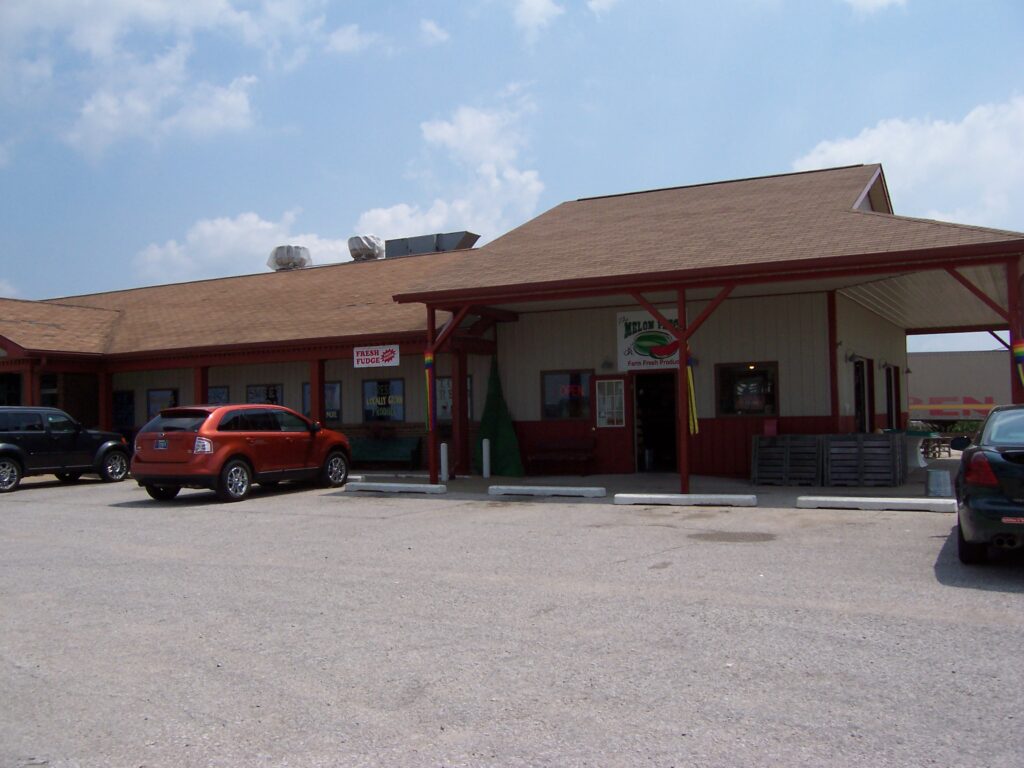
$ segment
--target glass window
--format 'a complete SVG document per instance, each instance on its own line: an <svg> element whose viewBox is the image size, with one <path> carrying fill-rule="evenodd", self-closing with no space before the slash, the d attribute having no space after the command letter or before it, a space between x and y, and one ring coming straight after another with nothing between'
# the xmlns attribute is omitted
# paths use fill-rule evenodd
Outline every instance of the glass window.
<svg viewBox="0 0 1024 768"><path fill-rule="evenodd" d="M543 419L578 419L589 418L591 414L590 401L590 383L591 373L584 371L542 373L543 406Z"/></svg>
<svg viewBox="0 0 1024 768"><path fill-rule="evenodd" d="M1016 410L994 412L985 425L984 433L980 442L986 445L1019 445L1024 444L1024 412Z"/></svg>
<svg viewBox="0 0 1024 768"><path fill-rule="evenodd" d="M173 432L180 431L195 433L209 416L207 411L196 411L177 411L172 415L167 416L159 415L142 427L142 432Z"/></svg>
<svg viewBox="0 0 1024 768"><path fill-rule="evenodd" d="M625 412L624 381L620 379L613 380L600 380L596 382L597 410L596 427L621 427L625 425Z"/></svg>
<svg viewBox="0 0 1024 768"><path fill-rule="evenodd" d="M254 403L282 404L283 398L283 386L280 384L262 384L260 385L247 385L246 392L246 403Z"/></svg>
<svg viewBox="0 0 1024 768"><path fill-rule="evenodd" d="M716 366L717 415L749 415L774 416L778 415L777 404L777 362L752 362L750 363L720 364Z"/></svg>
<svg viewBox="0 0 1024 768"><path fill-rule="evenodd" d="M147 391L147 419L151 419L156 416L159 412L165 408L173 407L178 405L178 389L153 389Z"/></svg>
<svg viewBox="0 0 1024 768"><path fill-rule="evenodd" d="M436 394L437 416L438 421L444 423L452 421L453 394L452 389L452 377L436 377ZM466 375L466 394L468 419L472 419L473 410L472 403L472 375Z"/></svg>
<svg viewBox="0 0 1024 768"><path fill-rule="evenodd" d="M324 399L325 423L338 423L342 422L341 397L341 382L324 382ZM302 385L302 414L312 419L310 396L310 383L305 381Z"/></svg>
<svg viewBox="0 0 1024 768"><path fill-rule="evenodd" d="M399 379L363 380L363 399L362 406L364 422L405 421L404 405L404 379Z"/></svg>
<svg viewBox="0 0 1024 768"><path fill-rule="evenodd" d="M307 432L309 429L308 423L296 415L285 411L276 411L275 414L281 432Z"/></svg>
<svg viewBox="0 0 1024 768"><path fill-rule="evenodd" d="M230 403L230 390L228 386L209 386L207 392L207 397L206 402L209 404L226 404Z"/></svg>
<svg viewBox="0 0 1024 768"><path fill-rule="evenodd" d="M61 413L47 413L47 421L50 432L67 433L75 432L77 428L76 424L68 415Z"/></svg>
<svg viewBox="0 0 1024 768"><path fill-rule="evenodd" d="M9 423L7 428L11 431L41 432L44 428L42 419L39 413L35 412L27 412L15 411L8 414Z"/></svg>

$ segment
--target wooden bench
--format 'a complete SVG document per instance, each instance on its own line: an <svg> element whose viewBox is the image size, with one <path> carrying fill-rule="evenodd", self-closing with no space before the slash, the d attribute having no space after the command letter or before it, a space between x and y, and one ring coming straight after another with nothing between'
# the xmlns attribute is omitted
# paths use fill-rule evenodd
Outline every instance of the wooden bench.
<svg viewBox="0 0 1024 768"><path fill-rule="evenodd" d="M530 445L526 453L526 470L528 474L536 474L538 468L568 466L577 469L581 475L588 475L594 456L594 437L567 437L556 437L539 440Z"/></svg>
<svg viewBox="0 0 1024 768"><path fill-rule="evenodd" d="M372 464L382 464L401 463L406 464L411 468L419 468L421 461L421 441L419 437L388 437L354 436L349 439L353 463Z"/></svg>

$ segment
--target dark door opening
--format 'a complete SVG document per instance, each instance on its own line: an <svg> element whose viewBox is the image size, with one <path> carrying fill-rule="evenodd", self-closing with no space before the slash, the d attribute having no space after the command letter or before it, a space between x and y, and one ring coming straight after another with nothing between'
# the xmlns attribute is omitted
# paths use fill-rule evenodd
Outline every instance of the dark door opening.
<svg viewBox="0 0 1024 768"><path fill-rule="evenodd" d="M14 406L21 405L21 394L22 386L20 374L0 374L0 405Z"/></svg>
<svg viewBox="0 0 1024 768"><path fill-rule="evenodd" d="M638 471L674 471L678 470L676 438L676 372L668 372L636 374L635 381L636 444L637 453L636 464Z"/></svg>

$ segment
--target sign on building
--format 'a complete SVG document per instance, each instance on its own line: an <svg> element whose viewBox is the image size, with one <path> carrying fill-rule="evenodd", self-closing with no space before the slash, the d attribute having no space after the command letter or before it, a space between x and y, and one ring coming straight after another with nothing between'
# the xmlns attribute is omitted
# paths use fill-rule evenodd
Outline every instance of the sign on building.
<svg viewBox="0 0 1024 768"><path fill-rule="evenodd" d="M670 369L678 369L679 355L679 345L674 336L646 311L618 312L617 321L618 371ZM665 309L660 312L669 320L675 322L678 316L677 309Z"/></svg>
<svg viewBox="0 0 1024 768"><path fill-rule="evenodd" d="M354 368L397 367L400 362L399 345L383 345L367 347L357 347L353 349Z"/></svg>

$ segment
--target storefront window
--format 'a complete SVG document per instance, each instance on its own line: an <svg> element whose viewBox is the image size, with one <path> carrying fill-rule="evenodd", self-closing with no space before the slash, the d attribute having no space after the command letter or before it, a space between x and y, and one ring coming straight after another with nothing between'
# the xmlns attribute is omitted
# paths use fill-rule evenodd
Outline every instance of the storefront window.
<svg viewBox="0 0 1024 768"><path fill-rule="evenodd" d="M404 403L404 379L385 379L381 380L363 380L363 422L400 422L405 420Z"/></svg>
<svg viewBox="0 0 1024 768"><path fill-rule="evenodd" d="M325 418L325 423L338 424L342 422L341 401L341 382L325 382L323 391ZM302 413L308 418L312 418L310 396L310 383L305 381L302 385Z"/></svg>
<svg viewBox="0 0 1024 768"><path fill-rule="evenodd" d="M716 380L718 415L750 415L777 416L777 362L759 362L755 363L721 364L716 366Z"/></svg>
<svg viewBox="0 0 1024 768"><path fill-rule="evenodd" d="M590 383L591 373L587 371L548 372L542 374L543 406L543 419L580 419L589 418L591 414L590 395Z"/></svg>

